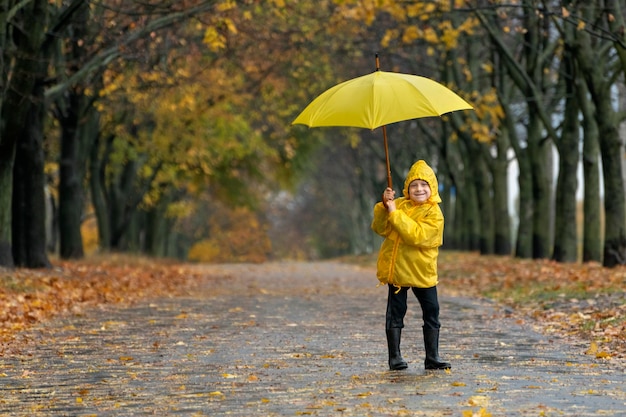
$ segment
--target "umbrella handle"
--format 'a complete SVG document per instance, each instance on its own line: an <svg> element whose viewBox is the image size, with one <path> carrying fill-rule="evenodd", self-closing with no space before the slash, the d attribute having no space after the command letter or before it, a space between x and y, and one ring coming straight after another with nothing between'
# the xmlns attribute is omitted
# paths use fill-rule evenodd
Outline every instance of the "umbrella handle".
<svg viewBox="0 0 626 417"><path fill-rule="evenodd" d="M387 183L389 188L392 188L392 182L389 157L388 144L387 136L386 127L384 124L382 127L384 144L386 161L387 177Z"/></svg>

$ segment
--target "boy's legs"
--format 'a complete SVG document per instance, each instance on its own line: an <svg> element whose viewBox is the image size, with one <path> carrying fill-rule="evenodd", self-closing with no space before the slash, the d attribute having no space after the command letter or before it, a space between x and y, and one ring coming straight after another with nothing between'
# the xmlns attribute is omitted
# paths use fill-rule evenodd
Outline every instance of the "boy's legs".
<svg viewBox="0 0 626 417"><path fill-rule="evenodd" d="M386 315L386 329L395 328L403 328L404 326L403 320L407 311L407 297L408 287L403 287L396 295L397 287L389 284L388 287L388 295Z"/></svg>
<svg viewBox="0 0 626 417"><path fill-rule="evenodd" d="M429 288L420 288L412 287L412 290L419 302L423 313L424 328L429 329L440 329L439 314L439 307L437 291L437 286Z"/></svg>
<svg viewBox="0 0 626 417"><path fill-rule="evenodd" d="M400 349L401 331L404 326L403 322L407 309L407 296L408 288L403 288L396 294L397 288L389 284L386 317L386 322L385 326L389 353L389 369L394 370L406 369L408 365L401 356Z"/></svg>
<svg viewBox="0 0 626 417"><path fill-rule="evenodd" d="M429 288L412 288L412 289L418 300L422 309L424 323L423 328L425 351L426 351L425 366L426 369L447 369L452 368L450 364L441 360L438 353L439 335L440 324L439 319L439 306L436 286Z"/></svg>

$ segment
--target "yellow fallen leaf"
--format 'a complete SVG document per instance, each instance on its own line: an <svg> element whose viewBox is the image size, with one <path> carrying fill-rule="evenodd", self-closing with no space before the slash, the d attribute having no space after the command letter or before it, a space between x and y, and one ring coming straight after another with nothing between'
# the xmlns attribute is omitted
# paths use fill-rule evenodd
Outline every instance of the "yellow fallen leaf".
<svg viewBox="0 0 626 417"><path fill-rule="evenodd" d="M471 406L479 406L484 407L488 406L489 398L485 396L473 396L469 398L468 403Z"/></svg>
<svg viewBox="0 0 626 417"><path fill-rule="evenodd" d="M585 354L596 354L598 350L598 347L596 342L591 342L589 349L586 352L585 350Z"/></svg>
<svg viewBox="0 0 626 417"><path fill-rule="evenodd" d="M491 413L487 412L487 410L483 408L482 408L476 412L472 410L466 410L462 412L463 417L491 417L492 415Z"/></svg>
<svg viewBox="0 0 626 417"><path fill-rule="evenodd" d="M403 398L388 398L387 401L388 402L392 404L403 400Z"/></svg>
<svg viewBox="0 0 626 417"><path fill-rule="evenodd" d="M466 386L466 384L462 382L456 381L455 381L451 383L452 386L456 386L458 387L462 386Z"/></svg>
<svg viewBox="0 0 626 417"><path fill-rule="evenodd" d="M223 373L222 376L224 378L228 379L237 378L237 375L227 373Z"/></svg>

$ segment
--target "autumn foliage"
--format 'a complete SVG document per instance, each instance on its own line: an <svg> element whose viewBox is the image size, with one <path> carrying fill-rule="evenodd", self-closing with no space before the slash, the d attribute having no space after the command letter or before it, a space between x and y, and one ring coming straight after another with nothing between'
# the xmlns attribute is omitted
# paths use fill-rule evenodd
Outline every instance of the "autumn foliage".
<svg viewBox="0 0 626 417"><path fill-rule="evenodd" d="M267 226L262 223L253 212L243 207L237 207L233 209L222 209L219 214L208 219L210 233L210 237L193 245L188 254L188 259L192 261L201 262L264 262L271 251L271 243L267 233Z"/></svg>

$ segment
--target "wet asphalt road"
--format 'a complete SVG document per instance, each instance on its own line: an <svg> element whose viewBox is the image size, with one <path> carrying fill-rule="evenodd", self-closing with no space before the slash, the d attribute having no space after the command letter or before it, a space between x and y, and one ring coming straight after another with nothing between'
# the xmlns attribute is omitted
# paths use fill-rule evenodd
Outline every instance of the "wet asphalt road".
<svg viewBox="0 0 626 417"><path fill-rule="evenodd" d="M445 283L440 284L441 322L440 355L454 366L451 371L424 371L419 303L411 297L402 342L403 357L410 363L406 371L388 371L384 324L386 288L377 288L373 271L329 262L250 265L197 266L213 276L201 292L188 297L159 299L126 308L110 307L56 319L25 334L31 341L18 356L0 357L0 416L8 416L406 416L626 416L626 375L622 367L582 354L586 346L536 334L529 326L506 317L498 307L487 302L445 296Z"/></svg>

